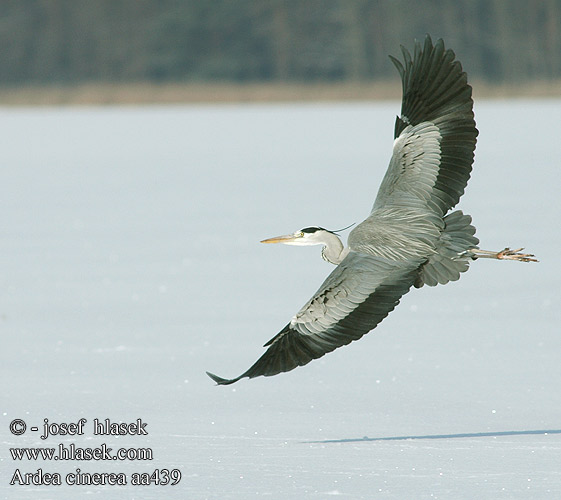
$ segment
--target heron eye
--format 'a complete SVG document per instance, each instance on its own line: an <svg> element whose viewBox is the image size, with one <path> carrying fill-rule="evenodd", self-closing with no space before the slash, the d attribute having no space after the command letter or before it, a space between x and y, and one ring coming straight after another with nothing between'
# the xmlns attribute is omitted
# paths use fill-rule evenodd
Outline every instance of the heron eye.
<svg viewBox="0 0 561 500"><path fill-rule="evenodd" d="M299 237L304 237L304 232L302 231L301 230L298 234Z"/></svg>

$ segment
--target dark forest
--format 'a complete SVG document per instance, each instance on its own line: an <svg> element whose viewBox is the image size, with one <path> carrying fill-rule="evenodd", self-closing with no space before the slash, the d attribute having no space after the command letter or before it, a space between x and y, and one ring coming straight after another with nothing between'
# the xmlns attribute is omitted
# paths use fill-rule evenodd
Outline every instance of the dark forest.
<svg viewBox="0 0 561 500"><path fill-rule="evenodd" d="M435 38L443 37L447 46L453 47L469 75L491 83L522 83L534 80L553 80L561 78L561 0L430 0L415 2L408 0L99 0L1 0L0 5L0 44L1 50L0 85L100 82L265 82L364 81L386 79L396 76L387 54L399 55L399 44L412 48L414 39L422 39L428 32Z"/></svg>

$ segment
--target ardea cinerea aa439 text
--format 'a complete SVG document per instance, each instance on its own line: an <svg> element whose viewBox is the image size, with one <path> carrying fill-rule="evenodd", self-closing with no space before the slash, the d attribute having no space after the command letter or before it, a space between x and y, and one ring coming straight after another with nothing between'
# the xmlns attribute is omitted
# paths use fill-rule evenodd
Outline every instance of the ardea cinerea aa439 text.
<svg viewBox="0 0 561 500"><path fill-rule="evenodd" d="M400 299L411 287L434 286L456 280L468 269L470 261L480 258L489 258L527 262L536 261L533 255L520 253L523 249L494 252L479 249L471 217L458 210L450 212L463 194L471 173L477 134L473 111L472 90L463 71L452 50L446 50L442 39L434 43L428 35L423 46L416 42L413 57L402 46L403 62L391 57L401 76L403 91L401 114L395 121L393 155L369 216L349 233L347 248L335 233L319 227L309 227L288 235L267 239L262 243L282 243L294 245L323 245L322 257L337 266L314 295L280 332L264 345L269 349L245 373L233 379L225 379L206 372L218 385L231 384L245 377L270 376L301 366L361 337L376 327L397 305Z"/></svg>

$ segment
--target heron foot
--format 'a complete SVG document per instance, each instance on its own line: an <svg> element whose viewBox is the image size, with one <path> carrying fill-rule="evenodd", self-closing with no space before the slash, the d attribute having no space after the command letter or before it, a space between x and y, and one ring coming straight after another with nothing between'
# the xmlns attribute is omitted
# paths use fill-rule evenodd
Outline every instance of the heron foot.
<svg viewBox="0 0 561 500"><path fill-rule="evenodd" d="M482 258L488 258L502 260L511 260L523 262L538 262L534 255L532 254L521 253L524 248L519 248L512 251L508 246L502 250L498 252L483 250L474 248L469 250L469 252L472 256L473 259Z"/></svg>
<svg viewBox="0 0 561 500"><path fill-rule="evenodd" d="M514 250L512 250L508 247L498 253L497 258L505 260L514 260L524 262L537 262L539 261L533 257L536 257L532 254L520 253L525 248L521 248Z"/></svg>

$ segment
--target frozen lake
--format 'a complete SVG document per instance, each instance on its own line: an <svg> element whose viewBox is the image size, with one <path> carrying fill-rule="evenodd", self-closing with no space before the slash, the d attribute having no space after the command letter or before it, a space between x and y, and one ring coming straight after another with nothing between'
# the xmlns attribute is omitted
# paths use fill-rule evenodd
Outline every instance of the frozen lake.
<svg viewBox="0 0 561 500"><path fill-rule="evenodd" d="M33 500L88 498L151 499L345 498L356 499L561 499L561 266L560 261L561 171L558 132L561 101L476 101L475 112L480 132L473 175L459 208L473 215L483 249L524 246L540 258L540 264L479 261L455 284L411 291L381 325L363 339L289 373L216 388L205 370L230 378L246 370L263 352L261 345L277 333L314 292L332 268L320 258L320 247L299 248L258 244L261 239L315 225L336 229L360 221L368 214L390 157L394 119L400 103L41 109L1 109L2 161L0 180L1 261L0 282L1 379L0 498ZM71 446L149 449L154 453L151 461L14 460L10 448ZM127 486L66 485L65 478L79 468L82 473L125 473ZM130 423L142 419L148 435L93 435L93 419ZM132 486L131 474L178 469L182 478L177 485ZM63 486L9 485L17 469L23 473L60 473ZM44 423L75 423L86 418L83 435L40 437ZM28 427L23 435L10 434L10 423L20 418Z"/></svg>

